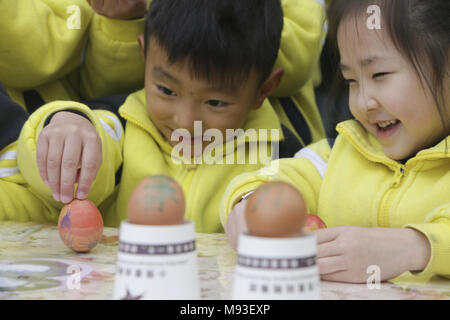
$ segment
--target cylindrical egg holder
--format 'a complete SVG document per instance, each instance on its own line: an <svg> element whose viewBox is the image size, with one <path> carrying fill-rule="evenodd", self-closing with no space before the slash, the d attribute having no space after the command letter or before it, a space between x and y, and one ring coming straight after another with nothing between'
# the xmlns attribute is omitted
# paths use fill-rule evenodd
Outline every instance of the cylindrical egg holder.
<svg viewBox="0 0 450 320"><path fill-rule="evenodd" d="M235 271L232 298L238 300L315 300L320 299L320 280L316 258L316 236L309 233L302 233L299 237L291 238L270 238L258 237L245 234L240 235L238 247L238 259Z"/></svg>
<svg viewBox="0 0 450 320"><path fill-rule="evenodd" d="M113 300L129 300L133 299L152 300L195 300L200 298L197 259L195 244L195 230L193 222L186 220L181 225L157 226L131 224L125 220L121 223L119 239L119 249L117 257L117 264Z"/></svg>

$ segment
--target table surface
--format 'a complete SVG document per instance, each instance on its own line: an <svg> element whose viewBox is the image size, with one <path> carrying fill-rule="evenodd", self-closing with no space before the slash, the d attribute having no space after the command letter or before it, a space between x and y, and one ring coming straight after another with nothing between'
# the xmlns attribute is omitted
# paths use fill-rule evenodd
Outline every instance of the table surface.
<svg viewBox="0 0 450 320"><path fill-rule="evenodd" d="M111 299L113 290L118 246L118 228L104 228L102 241L89 253L76 253L65 247L60 239L56 226L32 223L2 222L0 226L0 299L83 299L100 300ZM397 300L401 299L434 300L450 300L450 280L435 276L427 282L414 281L412 277L407 274L395 279L395 283L383 282L377 289L364 284L350 284L321 281L321 299L326 300L355 299L364 299ZM236 261L236 254L228 244L223 234L196 234L196 243L201 293L201 298L210 300L231 299L233 274Z"/></svg>

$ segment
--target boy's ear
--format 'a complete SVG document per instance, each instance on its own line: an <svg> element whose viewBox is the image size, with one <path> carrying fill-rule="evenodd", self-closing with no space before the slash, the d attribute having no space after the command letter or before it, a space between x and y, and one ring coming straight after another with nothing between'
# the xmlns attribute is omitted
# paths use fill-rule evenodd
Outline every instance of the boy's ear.
<svg viewBox="0 0 450 320"><path fill-rule="evenodd" d="M278 86L284 74L284 69L278 67L274 69L266 79L259 89L255 107L254 108L254 109L258 109L262 104L266 98L272 94Z"/></svg>
<svg viewBox="0 0 450 320"><path fill-rule="evenodd" d="M141 33L138 35L138 39L139 45L141 49L141 55L144 62L145 62L145 40L144 35L145 34Z"/></svg>

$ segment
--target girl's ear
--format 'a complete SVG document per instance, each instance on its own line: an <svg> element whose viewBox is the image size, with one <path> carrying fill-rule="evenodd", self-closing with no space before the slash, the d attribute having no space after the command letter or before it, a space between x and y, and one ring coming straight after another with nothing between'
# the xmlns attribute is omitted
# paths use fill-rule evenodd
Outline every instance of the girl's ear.
<svg viewBox="0 0 450 320"><path fill-rule="evenodd" d="M284 69L277 67L270 74L266 79L259 89L255 107L252 109L256 109L260 108L265 99L273 93L278 86L284 74Z"/></svg>
<svg viewBox="0 0 450 320"><path fill-rule="evenodd" d="M139 45L141 49L141 55L144 62L145 62L145 40L144 35L145 34L141 33L138 35L138 39Z"/></svg>

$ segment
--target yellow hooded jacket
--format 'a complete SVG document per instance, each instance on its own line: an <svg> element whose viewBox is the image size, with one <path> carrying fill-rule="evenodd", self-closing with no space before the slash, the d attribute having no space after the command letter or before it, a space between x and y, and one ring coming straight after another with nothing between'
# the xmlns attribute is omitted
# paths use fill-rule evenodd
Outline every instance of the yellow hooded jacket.
<svg viewBox="0 0 450 320"><path fill-rule="evenodd" d="M227 217L236 202L240 200L242 195L254 190L260 185L270 180L281 180L292 184L303 194L309 213L317 214L330 227L348 225L371 227L413 228L423 233L431 244L431 258L426 268L418 276L437 274L442 275L450 275L450 154L446 148L450 142L450 136L433 147L421 151L403 164L388 158L383 152L379 142L354 120L349 120L336 126L339 134L332 149L328 140L323 140L299 151L294 158L276 161L279 168L278 173L270 176L259 172L245 173L235 178L226 190L220 210L222 222L226 223Z"/></svg>

